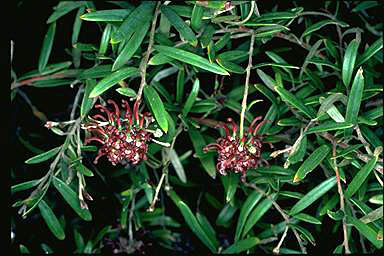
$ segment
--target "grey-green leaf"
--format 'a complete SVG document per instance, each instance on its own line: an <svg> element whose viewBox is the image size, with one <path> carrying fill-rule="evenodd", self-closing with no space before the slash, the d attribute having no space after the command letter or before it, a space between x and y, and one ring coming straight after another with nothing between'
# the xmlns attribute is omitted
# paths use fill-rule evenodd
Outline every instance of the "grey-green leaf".
<svg viewBox="0 0 384 256"><path fill-rule="evenodd" d="M65 200L79 216L83 219L87 221L91 221L92 220L92 216L89 210L84 208L81 208L80 203L78 196L66 183L59 179L55 177L53 177L53 184Z"/></svg>
<svg viewBox="0 0 384 256"><path fill-rule="evenodd" d="M41 200L38 205L41 214L45 222L51 231L55 236L57 238L60 240L64 240L65 238L65 234L63 229L59 221L51 209L44 200Z"/></svg>
<svg viewBox="0 0 384 256"><path fill-rule="evenodd" d="M367 48L361 56L358 56L356 66L359 66L363 64L367 61L380 50L383 48L383 39L382 35L379 39L374 42L371 46Z"/></svg>
<svg viewBox="0 0 384 256"><path fill-rule="evenodd" d="M272 200L268 199L270 198L266 198L258 204L253 210L250 214L244 226L244 228L241 237L244 238L255 224L259 221L266 212L271 208L272 204ZM273 199L275 198L276 194L272 195L271 195Z"/></svg>
<svg viewBox="0 0 384 256"><path fill-rule="evenodd" d="M196 79L194 82L191 92L189 95L183 108L182 114L185 116L188 114L192 107L195 101L198 94L200 88L200 84L199 79Z"/></svg>
<svg viewBox="0 0 384 256"><path fill-rule="evenodd" d="M170 57L178 60L195 66L200 68L217 74L224 75L229 75L229 73L224 69L217 65L218 64L211 63L206 59L200 56L190 52L176 48L172 47L157 45L152 46L161 53L162 53Z"/></svg>
<svg viewBox="0 0 384 256"><path fill-rule="evenodd" d="M224 250L222 253L225 254L237 254L246 250L250 249L256 245L260 242L260 239L256 237L251 237L246 239L240 240L236 242L232 245Z"/></svg>
<svg viewBox="0 0 384 256"><path fill-rule="evenodd" d="M345 52L342 68L342 79L344 84L348 89L352 77L356 59L359 43L356 39L353 39L348 46Z"/></svg>
<svg viewBox="0 0 384 256"><path fill-rule="evenodd" d="M51 158L57 154L60 151L61 147L57 147L48 151L35 156L26 160L25 163L28 164L34 164L42 162L47 160Z"/></svg>
<svg viewBox="0 0 384 256"><path fill-rule="evenodd" d="M376 248L381 249L383 246L383 240L377 240L377 234L371 227L359 220L351 216L347 216L347 223L349 223L353 225L359 232L361 234L369 240Z"/></svg>
<svg viewBox="0 0 384 256"><path fill-rule="evenodd" d="M84 94L83 99L81 105L80 112L80 116L83 118L87 115L89 111L92 107L94 102L94 99L89 98L89 96L91 92L96 85L96 80L94 79L87 79L86 81L86 85Z"/></svg>
<svg viewBox="0 0 384 256"><path fill-rule="evenodd" d="M92 97L97 97L116 84L120 81L125 79L139 74L138 69L134 67L127 67L116 71L104 78L100 81L98 83L91 92L89 97L94 98Z"/></svg>
<svg viewBox="0 0 384 256"><path fill-rule="evenodd" d="M53 22L49 27L44 39L42 48L40 53L38 65L38 69L40 73L44 71L48 62L51 52L54 40L55 33L56 29L56 22Z"/></svg>
<svg viewBox="0 0 384 256"><path fill-rule="evenodd" d="M293 216L294 215L300 212L305 209L310 205L335 186L336 182L336 176L332 176L334 177L329 178L318 185L309 192L294 205L289 212L289 215Z"/></svg>
<svg viewBox="0 0 384 256"><path fill-rule="evenodd" d="M144 89L144 96L149 104L156 120L162 130L166 133L168 132L168 126L167 113L164 107L164 105L160 97L156 91L152 86L145 86Z"/></svg>

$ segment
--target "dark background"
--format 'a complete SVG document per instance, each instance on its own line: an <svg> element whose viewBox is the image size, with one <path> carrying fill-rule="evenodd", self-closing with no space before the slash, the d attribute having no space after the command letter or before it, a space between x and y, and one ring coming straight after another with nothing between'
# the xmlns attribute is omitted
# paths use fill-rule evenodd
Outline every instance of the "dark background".
<svg viewBox="0 0 384 256"><path fill-rule="evenodd" d="M18 76L37 68L40 51L45 34L48 28L46 21L53 11L53 7L58 3L54 1L41 2L31 1L15 1L12 6L12 16L17 16L12 21L11 38L15 43L12 67ZM33 115L30 108L18 94L11 104L12 113L11 118L11 141L13 156L11 164L12 174L12 185L28 180L41 177L48 169L48 164L30 165L26 166L23 162L34 154L19 142L18 135L44 151L61 144L56 135L44 128L43 123ZM26 245L31 252L41 253L40 244L45 243L55 250L68 254L72 253L75 248L72 231L67 228L66 233L66 240L60 241L54 238L36 210L24 221L17 213L17 209L12 208L12 213L16 237L11 245L13 250L18 250L19 243ZM105 184L96 176L91 180L87 181L88 186L96 188L93 195L95 199L90 205L94 221L89 223L83 222L77 223L86 242L92 232L97 232L104 226L108 224L115 225L120 211L120 204L112 194L120 192L110 184ZM21 88L36 107L47 116L48 120L68 120L72 102L77 90L66 86L50 88L38 88L25 86ZM71 37L73 24L77 10L73 10L57 21L56 34L49 63L56 63L73 59L63 49L71 47ZM320 250L330 253L342 240L342 233L331 233L334 222L326 217L321 228L321 233L313 230L314 225L303 226L313 231L317 244L315 248L308 244L309 253ZM352 26L358 26L366 31L362 36L370 45L375 38L366 30L360 19L350 12L353 6L348 8L345 4L341 4L339 18ZM79 42L97 44L102 32L91 22L83 21L82 29L79 36ZM290 63L301 63L297 55L302 53L304 59L306 51L281 39L274 39L266 46L271 49L285 45L293 48L292 54L283 56ZM191 178L206 184L205 189L220 198L223 191L218 178L214 182L210 178L197 176ZM63 213L67 222L76 217L72 210L61 199L53 190L49 190L53 196L57 196L55 212ZM184 234L184 247L188 247L188 242L196 250L206 250L186 226L180 229L180 233ZM318 10L324 7L324 1L301 1L298 6L302 6L307 10ZM182 217L174 206L172 202L166 202L166 208L170 215L178 217L178 222L183 223ZM257 5L260 12L271 9L277 2L273 1L264 1ZM285 244L290 248L299 248L292 234L288 234ZM379 8L372 8L367 11L371 14L371 20L379 22L380 12ZM100 9L113 8L120 8L115 5L103 2L96 2L96 7ZM279 1L279 10L295 7L291 1ZM181 197L186 198L195 191L175 189ZM224 237L229 237L228 229L218 228L217 233ZM201 209L210 219L213 224L216 216L209 216L211 209ZM297 36L303 31L303 26L296 31L292 25L291 29ZM190 207L194 210L196 199L194 195L191 199ZM258 62L263 62L263 52L269 49L261 49ZM272 222L276 222L277 213L270 216L266 215ZM26 197L27 193L22 197L21 193L12 200L12 204L17 199ZM251 77L251 81L258 82L258 77ZM335 30L333 26L329 26L332 34ZM82 66L86 68L87 62L83 60ZM166 249L150 247L154 250ZM315 216L315 209L311 209ZM167 197L165 201L171 201Z"/></svg>

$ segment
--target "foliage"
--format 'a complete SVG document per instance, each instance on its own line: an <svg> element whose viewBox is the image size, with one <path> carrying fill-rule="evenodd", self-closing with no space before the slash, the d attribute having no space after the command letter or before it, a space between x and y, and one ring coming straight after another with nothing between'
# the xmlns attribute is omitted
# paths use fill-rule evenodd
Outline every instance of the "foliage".
<svg viewBox="0 0 384 256"><path fill-rule="evenodd" d="M382 24L375 24L369 12L380 4L376 1L352 2L326 1L314 9L302 1L265 3L252 1L120 2L63 1L58 3L47 20L46 34L42 42L36 69L20 74L11 67L11 103L27 103L33 113L53 135L47 145L37 144L31 134L16 134L19 140L34 156L24 158L24 164L12 167L12 203L19 213L11 216L11 227L16 236L12 242L21 253L36 250L17 236L25 223L37 219L45 223L43 230L52 233L37 240L43 252L59 251L60 245L43 240L50 236L66 244L68 253L146 252L152 249L184 252L203 251L214 253L304 253L326 248L328 253L372 253L382 249L383 202L382 197L383 182L382 135L383 131L382 72ZM112 99L135 101L135 120L139 123L139 112L150 111L155 123L145 131L157 133L150 143L143 161L136 165L125 162L113 166L104 156L96 166L93 161L100 145L86 142L92 132L84 125L92 121L97 104L104 105ZM224 177L217 169L218 154L204 150L207 145L228 134L223 130L227 119L239 124L239 144L254 118L259 116L265 120L257 130L264 142L258 164L247 170L241 169L244 175L229 171ZM59 87L76 91L65 118L52 118L37 109L25 91L30 86L34 90L54 90ZM64 50L55 48L55 41L65 20L72 13L76 13L71 34L62 34L71 44L71 49L65 49L69 56L64 62L56 62L55 53ZM335 237L329 247L323 245L324 235ZM35 172L32 177L17 170L21 166ZM14 44L11 40L11 65L21 59L13 58ZM28 230L31 236L37 234L38 230ZM124 120L117 115L114 120Z"/></svg>

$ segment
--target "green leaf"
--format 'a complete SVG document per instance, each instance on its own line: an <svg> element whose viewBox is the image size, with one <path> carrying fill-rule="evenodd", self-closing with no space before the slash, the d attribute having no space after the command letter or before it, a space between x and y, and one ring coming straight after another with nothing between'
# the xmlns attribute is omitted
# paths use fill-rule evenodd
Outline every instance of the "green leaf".
<svg viewBox="0 0 384 256"><path fill-rule="evenodd" d="M200 212L196 212L196 217L199 223L203 230L209 237L216 249L219 245L219 243L216 237L216 233L215 230L210 223L207 217Z"/></svg>
<svg viewBox="0 0 384 256"><path fill-rule="evenodd" d="M107 76L111 75L112 64L107 64L105 65L101 65L95 66L91 68L83 70L83 71L78 74L77 79L84 79L99 78L103 78Z"/></svg>
<svg viewBox="0 0 384 256"><path fill-rule="evenodd" d="M376 209L370 212L359 219L361 221L366 224L383 218L383 206L381 206Z"/></svg>
<svg viewBox="0 0 384 256"><path fill-rule="evenodd" d="M344 216L344 212L340 209L335 212L330 210L327 210L327 215L332 219L336 221L338 221L342 220Z"/></svg>
<svg viewBox="0 0 384 256"><path fill-rule="evenodd" d="M197 40L196 36L192 30L180 17L173 9L165 5L160 6L161 13L165 15L171 24L180 34L180 36L187 40L192 46L197 46L198 41Z"/></svg>
<svg viewBox="0 0 384 256"><path fill-rule="evenodd" d="M360 68L357 73L353 82L352 86L348 100L346 112L345 121L356 125L358 118L364 87L364 83L363 70ZM345 136L349 136L353 133L351 127L350 129L346 129L344 133Z"/></svg>
<svg viewBox="0 0 384 256"><path fill-rule="evenodd" d="M179 104L182 103L183 97L184 88L185 80L185 73L184 68L178 71L176 89L176 100Z"/></svg>
<svg viewBox="0 0 384 256"><path fill-rule="evenodd" d="M30 252L27 247L22 244L19 245L20 253L23 254L30 254Z"/></svg>
<svg viewBox="0 0 384 256"><path fill-rule="evenodd" d="M75 9L85 5L85 1L62 1L64 2L60 2L55 8L55 11L51 14L46 23L48 24L53 22L55 21L66 14Z"/></svg>
<svg viewBox="0 0 384 256"><path fill-rule="evenodd" d="M229 204L226 204L220 212L216 220L216 225L222 226L226 227L227 225L228 227L231 222L232 218L235 213L237 209L237 207L232 206L228 203Z"/></svg>
<svg viewBox="0 0 384 256"><path fill-rule="evenodd" d="M88 97L93 89L96 85L96 80L94 79L87 79L86 81L86 85L84 94L83 99L81 104L80 113L81 118L84 118L88 113L92 107L94 102L94 100Z"/></svg>
<svg viewBox="0 0 384 256"><path fill-rule="evenodd" d="M84 247L84 240L80 233L75 229L73 230L74 234L74 239L76 244L77 250L76 248L76 252L82 252Z"/></svg>
<svg viewBox="0 0 384 256"><path fill-rule="evenodd" d="M215 32L215 28L212 24L208 24L205 28L201 36L200 37L200 43L202 48L206 48L212 40L212 36L213 36Z"/></svg>
<svg viewBox="0 0 384 256"><path fill-rule="evenodd" d="M64 240L65 238L65 234L63 229L59 221L51 209L46 203L44 200L41 200L38 205L41 214L45 222L49 228L50 230L55 236L57 238L60 240Z"/></svg>
<svg viewBox="0 0 384 256"><path fill-rule="evenodd" d="M355 39L353 39L348 46L345 52L342 68L342 79L344 84L348 89L353 73L353 69L354 71L356 57L358 52L359 42Z"/></svg>
<svg viewBox="0 0 384 256"><path fill-rule="evenodd" d="M126 63L127 63L141 45L145 37L150 26L150 22L149 21L145 23L142 26L137 28L134 32L131 38L128 40L123 49L118 56L115 61L112 68L112 71L118 70L120 68Z"/></svg>
<svg viewBox="0 0 384 256"><path fill-rule="evenodd" d="M184 218L185 221L190 228L197 237L210 249L212 253L216 253L216 248L213 241L210 238L204 231L194 215L187 204L185 204L175 192L176 191L172 190L168 192L168 194L174 202L179 209Z"/></svg>
<svg viewBox="0 0 384 256"><path fill-rule="evenodd" d="M294 164L301 161L304 157L307 151L307 136L303 136L296 148L296 149L291 151L289 155L287 160L290 164Z"/></svg>
<svg viewBox="0 0 384 256"><path fill-rule="evenodd" d="M11 189L11 194L21 191L29 189L39 184L41 180L39 179L35 179L37 180L33 180L17 184L12 186Z"/></svg>
<svg viewBox="0 0 384 256"><path fill-rule="evenodd" d="M191 23L191 27L197 32L199 31L202 25L202 20L204 11L204 7L201 6L196 3L195 4L192 12Z"/></svg>
<svg viewBox="0 0 384 256"><path fill-rule="evenodd" d="M51 158L57 154L60 151L61 147L61 146L54 148L48 151L35 156L26 160L25 163L28 164L33 164L43 162Z"/></svg>
<svg viewBox="0 0 384 256"><path fill-rule="evenodd" d="M139 72L137 68L133 67L127 67L116 71L111 74L107 76L97 83L97 84L91 92L89 97L92 98L96 97L100 95L113 86L122 80L126 79L126 78L134 76L139 74Z"/></svg>
<svg viewBox="0 0 384 256"><path fill-rule="evenodd" d="M304 213L300 213L293 216L293 217L299 220L310 223L318 225L322 224L321 221L316 218Z"/></svg>
<svg viewBox="0 0 384 256"><path fill-rule="evenodd" d="M123 22L126 17L132 12L132 10L126 9L111 9L109 10L103 10L87 13L79 17L83 20L90 21L116 22Z"/></svg>
<svg viewBox="0 0 384 256"><path fill-rule="evenodd" d="M226 197L225 198L226 202L230 202L233 198L236 192L238 185L239 180L239 176L233 173L229 173L229 174L225 176L221 176L222 179L225 184Z"/></svg>
<svg viewBox="0 0 384 256"><path fill-rule="evenodd" d="M153 47L161 53L165 54L167 56L192 65L196 66L200 68L217 74L224 75L229 75L229 73L225 70L216 64L212 63L211 63L206 59L198 55L176 48L166 46L154 45Z"/></svg>
<svg viewBox="0 0 384 256"><path fill-rule="evenodd" d="M61 180L55 177L53 177L53 184L65 200L79 216L83 219L87 221L91 221L92 220L92 216L89 210L84 208L81 208L77 193L76 193L65 183Z"/></svg>
<svg viewBox="0 0 384 256"><path fill-rule="evenodd" d="M98 53L101 55L104 55L106 52L108 48L109 42L111 36L112 28L113 28L111 24L107 24L105 28L104 29L101 39Z"/></svg>
<svg viewBox="0 0 384 256"><path fill-rule="evenodd" d="M258 204L252 211L247 219L246 224L245 222L244 228L242 233L241 238L244 238L252 228L262 217L272 206L272 200L266 198ZM272 197L274 199L276 198L276 194L273 194Z"/></svg>
<svg viewBox="0 0 384 256"><path fill-rule="evenodd" d="M218 57L216 60L218 64L226 70L233 73L241 74L245 73L245 69L239 65L236 64L230 61L225 60Z"/></svg>
<svg viewBox="0 0 384 256"><path fill-rule="evenodd" d="M116 90L119 94L129 97L134 97L136 96L136 92L133 89L129 88L117 88Z"/></svg>
<svg viewBox="0 0 384 256"><path fill-rule="evenodd" d="M80 19L80 15L84 13L85 7L80 7L75 17L75 21L73 26L72 39L71 41L73 46L75 43L76 45L78 38L81 28L82 20Z"/></svg>
<svg viewBox="0 0 384 256"><path fill-rule="evenodd" d="M316 246L315 240L311 233L306 229L298 225L294 224L288 224L292 227L300 232L306 239L307 240L314 246Z"/></svg>
<svg viewBox="0 0 384 256"><path fill-rule="evenodd" d="M351 198L357 191L369 175L375 166L378 159L377 155L371 158L357 173L349 184L347 189L344 195L347 198Z"/></svg>
<svg viewBox="0 0 384 256"><path fill-rule="evenodd" d="M348 27L349 25L343 22L338 21L328 19L330 20L323 20L312 25L307 28L303 33L301 37L302 38L303 38L308 35L318 30L327 25L333 24L338 25L341 27Z"/></svg>
<svg viewBox="0 0 384 256"><path fill-rule="evenodd" d="M93 239L92 244L96 245L107 233L111 231L112 227L111 225L108 225L106 226L100 230L96 237Z"/></svg>
<svg viewBox="0 0 384 256"><path fill-rule="evenodd" d="M383 37L380 37L379 39L374 42L371 46L364 50L364 53L360 56L358 56L356 67L361 65L365 63L367 61L373 56L380 50L383 48Z"/></svg>
<svg viewBox="0 0 384 256"><path fill-rule="evenodd" d="M356 2L358 3L352 10L352 12L357 12L365 10L369 8L375 7L379 5L378 1L363 1L361 2Z"/></svg>
<svg viewBox="0 0 384 256"><path fill-rule="evenodd" d="M327 112L332 106L335 106L332 104L339 100L342 101L346 106L348 98L344 95L341 93L334 93L336 94L332 94L323 100L320 97L320 101L321 105L318 111L317 116L318 118L323 114Z"/></svg>
<svg viewBox="0 0 384 256"><path fill-rule="evenodd" d="M309 192L294 205L289 212L289 215L293 216L294 215L300 212L305 209L314 202L331 189L333 188L336 183L336 176L334 176L324 181L318 185Z"/></svg>
<svg viewBox="0 0 384 256"><path fill-rule="evenodd" d="M173 149L172 148L169 152L170 160L175 170L177 175L181 182L186 183L187 181L186 175L182 164L181 163L179 158L175 150Z"/></svg>
<svg viewBox="0 0 384 256"><path fill-rule="evenodd" d="M242 232L249 214L258 202L262 197L262 194L256 191L253 191L247 198L243 205L242 206L238 220L236 228L235 238L235 242L237 242L240 238L240 236Z"/></svg>
<svg viewBox="0 0 384 256"><path fill-rule="evenodd" d="M214 47L214 51L217 52L221 50L230 40L231 33L230 35L230 33L226 33L215 43Z"/></svg>
<svg viewBox="0 0 384 256"><path fill-rule="evenodd" d="M275 81L268 75L261 70L259 69L256 70L256 71L260 78L265 84L269 89L274 90L274 88L276 85L276 81Z"/></svg>
<svg viewBox="0 0 384 256"><path fill-rule="evenodd" d="M120 26L117 31L113 32L111 39L111 43L114 44L121 42L124 39L129 39L136 30L143 27L145 23L149 22L152 18L153 12L155 8L156 2L154 1L143 1L137 8L132 11Z"/></svg>
<svg viewBox="0 0 384 256"><path fill-rule="evenodd" d="M344 122L339 122L329 121L314 127L309 128L305 133L305 134L320 133L328 131L339 130L341 130L353 127L353 125L352 123Z"/></svg>
<svg viewBox="0 0 384 256"><path fill-rule="evenodd" d="M353 217L349 216L347 216L347 223L352 224L359 232L362 235L370 241L376 248L381 249L383 246L383 241L381 240L376 240L377 234L371 227L359 220Z"/></svg>
<svg viewBox="0 0 384 256"><path fill-rule="evenodd" d="M188 97L185 104L184 105L182 112L183 116L187 116L187 115L191 109L194 103L199 92L200 87L200 83L198 77L194 82L191 92Z"/></svg>
<svg viewBox="0 0 384 256"><path fill-rule="evenodd" d="M301 111L302 112L309 118L312 119L316 117L316 115L312 107L307 106L299 99L293 94L285 89L279 86L275 86L274 88L277 93L281 96L282 100L290 104Z"/></svg>
<svg viewBox="0 0 384 256"><path fill-rule="evenodd" d="M223 251L221 252L224 254L236 254L247 250L250 249L260 243L260 239L256 237L251 237L246 239L240 240L236 242L232 245L227 248Z"/></svg>
<svg viewBox="0 0 384 256"><path fill-rule="evenodd" d="M272 92L271 90L270 90L266 87L261 84L255 84L254 87L259 91L273 103L273 104L278 105L277 103L278 103L277 99L276 98Z"/></svg>
<svg viewBox="0 0 384 256"><path fill-rule="evenodd" d="M51 52L53 44L56 28L56 22L55 22L50 25L46 34L44 38L43 45L40 53L38 65L38 69L40 73L44 71L47 65Z"/></svg>
<svg viewBox="0 0 384 256"><path fill-rule="evenodd" d="M383 205L383 194L377 194L375 195L371 197L370 197L368 201L373 204L378 204Z"/></svg>
<svg viewBox="0 0 384 256"><path fill-rule="evenodd" d="M167 113L164 107L164 105L160 97L156 91L152 86L145 86L144 89L144 96L150 106L156 120L162 130L166 133L168 132L168 126Z"/></svg>

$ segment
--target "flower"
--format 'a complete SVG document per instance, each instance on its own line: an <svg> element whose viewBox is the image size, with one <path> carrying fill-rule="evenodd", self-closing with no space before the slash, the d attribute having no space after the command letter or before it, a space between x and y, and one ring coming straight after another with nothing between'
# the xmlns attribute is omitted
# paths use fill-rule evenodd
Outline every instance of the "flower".
<svg viewBox="0 0 384 256"><path fill-rule="evenodd" d="M85 129L96 132L96 135L91 137L86 138L84 144L87 144L92 141L96 141L102 144L94 161L96 165L99 158L105 155L112 164L113 166L126 160L135 166L142 160L147 160L148 144L153 135L153 131L146 129L154 120L150 113L146 112L142 115L139 114L139 110L138 101L134 104L133 114L127 101L122 100L122 107L126 110L122 113L115 101L108 99L106 103L113 105L115 111L111 111L103 105L98 104L94 106L107 116L107 118L101 114L97 114L92 117L92 121L83 125Z"/></svg>
<svg viewBox="0 0 384 256"><path fill-rule="evenodd" d="M248 132L245 132L243 137L241 138L237 136L238 127L231 117L227 119L229 124L219 125L218 128L224 128L226 132L226 136L218 138L215 143L210 144L203 148L205 153L212 149L217 150L218 154L218 162L216 167L220 174L227 175L227 171L233 171L236 173L242 172L242 180L244 183L247 170L251 168L255 168L260 165L261 161L265 162L267 161L261 158L261 149L263 136L258 134L257 133L261 126L265 124L269 120L264 120L256 125L255 129L253 129L257 121L263 117L259 116L253 120L248 129ZM232 129L232 135L231 132L230 125ZM273 146L269 143L271 147Z"/></svg>

